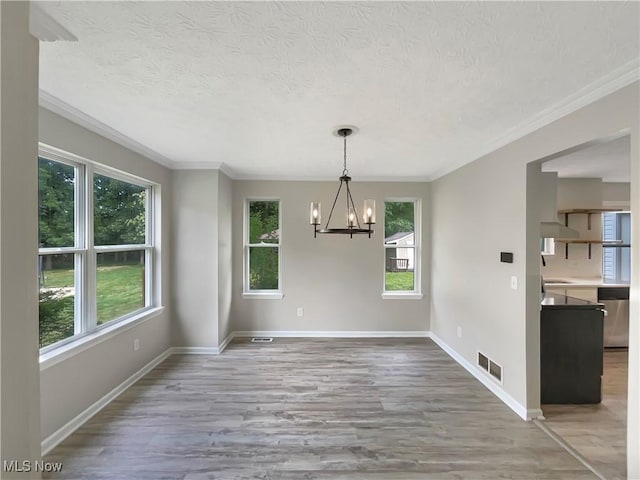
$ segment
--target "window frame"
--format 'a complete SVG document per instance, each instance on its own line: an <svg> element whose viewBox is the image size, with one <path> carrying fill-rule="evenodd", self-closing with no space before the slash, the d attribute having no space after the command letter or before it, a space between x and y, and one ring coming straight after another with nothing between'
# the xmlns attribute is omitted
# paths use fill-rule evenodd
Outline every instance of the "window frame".
<svg viewBox="0 0 640 480"><path fill-rule="evenodd" d="M417 197L386 197L383 201L383 210L382 215L383 219L381 240L383 249L382 299L394 299L419 300L423 298L421 287L421 244L422 210L421 199ZM386 203L413 203L414 207L414 245L405 248L412 248L414 252L414 286L413 290L386 290L386 269L387 249L398 247L385 244Z"/></svg>
<svg viewBox="0 0 640 480"><path fill-rule="evenodd" d="M159 194L159 186L155 183L137 176L108 167L83 157L40 143L37 157L75 167L76 171L74 197L74 247L38 248L38 256L66 253L74 253L74 335L38 349L42 360L51 358L59 352L68 350L81 340L110 331L119 330L131 322L141 318L151 318L151 314L161 310L157 280L159 272L156 272L157 250L156 230L158 223L154 206ZM132 245L94 246L94 205L93 182L95 173L145 188L145 243ZM97 255L103 252L145 250L145 286L143 294L145 299L144 307L98 325L97 320Z"/></svg>
<svg viewBox="0 0 640 480"><path fill-rule="evenodd" d="M283 232L282 223L282 202L280 198L276 197L246 197L243 203L243 290L242 297L250 299L282 299L284 295L282 289L282 236ZM277 243L270 243L262 242L258 244L253 244L249 243L250 216L249 215L251 202L278 202L278 224L279 234ZM251 289L249 280L250 268L250 248L277 248L278 254L278 288L267 290L263 289L259 290Z"/></svg>
<svg viewBox="0 0 640 480"><path fill-rule="evenodd" d="M630 248L630 243L624 243L622 231L626 229L630 236L631 226L631 213L628 209L619 211L603 212L602 217L602 238L603 242L618 240L623 240L623 244L604 246L603 248L601 272L603 281L618 284L625 284L630 282L630 274L631 272L629 254L623 255L623 248ZM613 215L615 224L613 229L616 238L608 239L606 233L605 228L606 216ZM615 275L612 277L607 275L607 263L611 267ZM611 264L608 260L612 260Z"/></svg>

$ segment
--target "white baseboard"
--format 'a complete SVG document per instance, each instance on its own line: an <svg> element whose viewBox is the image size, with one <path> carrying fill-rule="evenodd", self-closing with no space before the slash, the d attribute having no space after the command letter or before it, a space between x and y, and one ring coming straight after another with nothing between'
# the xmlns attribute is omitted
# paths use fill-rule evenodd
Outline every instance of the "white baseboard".
<svg viewBox="0 0 640 480"><path fill-rule="evenodd" d="M490 378L459 354L435 334L430 331L430 336L438 346L444 350L449 355L458 363L470 373L519 416L523 419L527 421L537 418L542 415L542 411L538 409L527 409L505 391L501 387L497 382Z"/></svg>
<svg viewBox="0 0 640 480"><path fill-rule="evenodd" d="M545 420L545 418L541 409L527 409L527 419L530 420Z"/></svg>
<svg viewBox="0 0 640 480"><path fill-rule="evenodd" d="M218 353L222 353L224 350L234 337L234 333L232 331L219 346L218 349Z"/></svg>
<svg viewBox="0 0 640 480"><path fill-rule="evenodd" d="M186 347L183 346L179 347L172 347L171 354L194 354L217 355L220 351L218 347Z"/></svg>
<svg viewBox="0 0 640 480"><path fill-rule="evenodd" d="M41 451L43 456L45 455L96 414L137 381L166 359L172 354L172 349L170 348L156 357L147 364L82 412L53 433L46 438L41 443Z"/></svg>
<svg viewBox="0 0 640 480"><path fill-rule="evenodd" d="M279 331L257 330L255 331L235 331L230 335L233 337L267 337L284 338L288 337L311 338L426 338L430 335L428 331L305 331Z"/></svg>

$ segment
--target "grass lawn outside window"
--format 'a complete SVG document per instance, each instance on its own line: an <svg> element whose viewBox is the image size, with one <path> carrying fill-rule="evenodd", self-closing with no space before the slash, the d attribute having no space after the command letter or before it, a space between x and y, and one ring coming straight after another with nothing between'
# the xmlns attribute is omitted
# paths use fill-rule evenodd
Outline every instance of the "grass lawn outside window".
<svg viewBox="0 0 640 480"><path fill-rule="evenodd" d="M385 272L385 287L387 291L408 291L413 290L414 286L414 272Z"/></svg>

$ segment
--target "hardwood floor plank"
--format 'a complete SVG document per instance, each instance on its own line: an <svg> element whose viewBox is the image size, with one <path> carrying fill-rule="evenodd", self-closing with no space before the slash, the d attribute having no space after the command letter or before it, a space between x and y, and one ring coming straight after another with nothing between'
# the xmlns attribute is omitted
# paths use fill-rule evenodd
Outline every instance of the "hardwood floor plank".
<svg viewBox="0 0 640 480"><path fill-rule="evenodd" d="M54 450L46 460L65 462L62 472L43 477L59 479L173 479L177 480L232 479L320 479L399 479L589 479L596 477L533 424L524 422L429 339L288 339L276 339L272 344L252 344L245 340L234 341L220 356L173 355L121 395Z"/></svg>

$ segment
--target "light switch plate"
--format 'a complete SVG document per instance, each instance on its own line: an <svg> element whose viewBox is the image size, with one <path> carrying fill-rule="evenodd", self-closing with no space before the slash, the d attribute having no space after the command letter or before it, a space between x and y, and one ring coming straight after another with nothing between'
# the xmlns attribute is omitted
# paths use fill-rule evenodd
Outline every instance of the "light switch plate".
<svg viewBox="0 0 640 480"><path fill-rule="evenodd" d="M513 290L517 290L518 289L518 285L517 276L511 276L511 287Z"/></svg>

